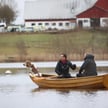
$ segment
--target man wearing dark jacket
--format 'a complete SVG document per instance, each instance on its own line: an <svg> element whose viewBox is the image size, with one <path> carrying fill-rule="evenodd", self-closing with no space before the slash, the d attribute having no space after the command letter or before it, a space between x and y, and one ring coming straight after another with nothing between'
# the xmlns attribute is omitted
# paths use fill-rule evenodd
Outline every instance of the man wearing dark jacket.
<svg viewBox="0 0 108 108"><path fill-rule="evenodd" d="M94 60L94 56L91 54L87 54L85 58L84 57L84 62L81 67L78 74L77 73L77 77L81 77L90 76L96 76L97 75L96 64Z"/></svg>
<svg viewBox="0 0 108 108"><path fill-rule="evenodd" d="M76 69L76 65L71 63L71 62L67 60L67 55L66 54L62 54L60 59L56 66L55 71L59 76L59 77L64 78L71 78L71 76L69 72L69 68L73 69L74 71Z"/></svg>

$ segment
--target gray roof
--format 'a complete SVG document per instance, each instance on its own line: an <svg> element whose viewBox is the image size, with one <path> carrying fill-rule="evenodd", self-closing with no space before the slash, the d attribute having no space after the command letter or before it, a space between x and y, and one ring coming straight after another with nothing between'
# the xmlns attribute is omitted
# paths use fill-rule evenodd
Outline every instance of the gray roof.
<svg viewBox="0 0 108 108"><path fill-rule="evenodd" d="M94 5L94 3L98 0L90 0L93 1L90 6L90 2L88 5L84 2L86 0L36 0L34 1L27 1L25 2L24 15L24 19L65 19L74 18L76 15L77 14L81 12L82 11L84 11Z"/></svg>

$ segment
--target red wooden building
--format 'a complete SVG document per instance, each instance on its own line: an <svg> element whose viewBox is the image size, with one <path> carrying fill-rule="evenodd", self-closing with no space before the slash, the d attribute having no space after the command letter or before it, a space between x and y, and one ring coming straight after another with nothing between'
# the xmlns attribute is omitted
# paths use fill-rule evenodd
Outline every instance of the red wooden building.
<svg viewBox="0 0 108 108"><path fill-rule="evenodd" d="M95 4L94 6L87 10L77 15L77 23L79 27L108 27L108 0L98 0Z"/></svg>

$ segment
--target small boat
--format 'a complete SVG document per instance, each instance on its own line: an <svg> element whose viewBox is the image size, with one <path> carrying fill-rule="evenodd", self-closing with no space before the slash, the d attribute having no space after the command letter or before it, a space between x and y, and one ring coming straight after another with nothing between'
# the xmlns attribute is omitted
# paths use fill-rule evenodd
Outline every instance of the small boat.
<svg viewBox="0 0 108 108"><path fill-rule="evenodd" d="M59 78L55 75L42 74L42 76L40 77L36 76L32 74L29 74L29 75L33 82L37 84L40 88L49 88L64 89L70 88L75 89L97 89L104 88L108 88L108 74L96 76L82 77L65 78Z"/></svg>

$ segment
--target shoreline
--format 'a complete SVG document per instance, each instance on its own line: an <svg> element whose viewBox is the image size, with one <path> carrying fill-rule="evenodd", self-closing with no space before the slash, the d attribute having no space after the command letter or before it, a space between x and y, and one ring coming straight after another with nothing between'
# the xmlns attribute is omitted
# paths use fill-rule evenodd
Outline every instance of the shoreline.
<svg viewBox="0 0 108 108"><path fill-rule="evenodd" d="M78 30L70 31L62 31L59 33L42 33L44 32L36 33L8 33L0 34L0 62L23 62L27 60L36 61L56 61L59 59L59 55L62 53L64 53L68 54L68 59L74 61L79 61L83 60L83 57L85 53L91 53L95 56L95 60L108 60L108 31L106 30L82 30L76 29Z"/></svg>
<svg viewBox="0 0 108 108"><path fill-rule="evenodd" d="M10 62L11 63L0 63L0 69L4 69L9 68L7 69L13 68L17 68L15 69L19 68L23 68L22 69L27 67L23 66L24 62L18 62L14 63ZM53 62L31 62L39 68L55 68L55 67L57 63L57 61ZM97 67L108 67L108 60L104 61L96 61ZM77 65L78 68L82 65L83 61L72 61L72 63Z"/></svg>

